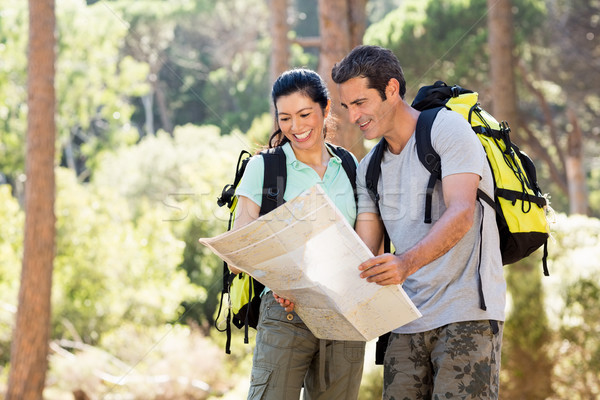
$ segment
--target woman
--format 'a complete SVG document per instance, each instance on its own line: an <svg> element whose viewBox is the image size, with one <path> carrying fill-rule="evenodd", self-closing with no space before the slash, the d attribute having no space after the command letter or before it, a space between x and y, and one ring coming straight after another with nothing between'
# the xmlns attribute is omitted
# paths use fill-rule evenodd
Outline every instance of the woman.
<svg viewBox="0 0 600 400"><path fill-rule="evenodd" d="M357 399L362 375L365 342L319 340L310 331L293 310L293 304L277 296L268 289L263 292L254 354L250 389L248 399L298 400L303 386L305 399ZM348 221L353 227L356 216L355 200L351 184L343 168L341 161L325 143L326 123L330 108L330 102L326 85L316 72L305 69L293 69L282 74L273 85L272 96L278 129L270 136L269 147L281 146L286 156L287 179L284 200L290 200L317 183L322 187ZM234 229L245 225L258 218L262 197L264 162L261 156L257 154L248 164L243 178L236 191L238 199Z"/></svg>

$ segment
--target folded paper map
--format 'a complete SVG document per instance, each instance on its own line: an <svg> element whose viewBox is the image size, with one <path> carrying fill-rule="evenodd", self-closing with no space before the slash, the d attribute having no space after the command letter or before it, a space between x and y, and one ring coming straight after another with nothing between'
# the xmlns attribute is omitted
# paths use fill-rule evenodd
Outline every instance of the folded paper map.
<svg viewBox="0 0 600 400"><path fill-rule="evenodd" d="M374 256L358 236L320 186L316 185L302 194L242 228L222 234L213 238L198 239L223 260L254 277L275 293L295 303L295 311L316 337L322 339L368 341L420 317L420 313L399 285L382 286L368 282L359 276L358 264Z"/></svg>

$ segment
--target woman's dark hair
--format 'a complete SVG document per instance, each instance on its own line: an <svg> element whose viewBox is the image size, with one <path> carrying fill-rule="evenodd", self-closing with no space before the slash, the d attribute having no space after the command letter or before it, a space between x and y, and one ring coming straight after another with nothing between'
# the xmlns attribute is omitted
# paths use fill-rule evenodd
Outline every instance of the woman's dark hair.
<svg viewBox="0 0 600 400"><path fill-rule="evenodd" d="M369 88L376 89L384 102L386 99L385 90L390 79L394 78L399 81L400 89L400 97L404 99L406 88L406 84L402 68L398 59L391 50L377 46L361 45L356 47L343 59L332 68L332 78L335 83L341 84L353 78L362 77L367 79Z"/></svg>
<svg viewBox="0 0 600 400"><path fill-rule="evenodd" d="M315 72L311 70L303 68L296 68L287 71L280 75L273 85L271 95L275 113L275 120L277 125L278 116L277 101L280 97L289 95L297 92L301 92L312 100L320 105L322 111L325 112L329 99L329 93L326 85L322 78ZM271 134L269 141L269 148L282 145L290 141L282 134L281 128L277 128L277 130Z"/></svg>

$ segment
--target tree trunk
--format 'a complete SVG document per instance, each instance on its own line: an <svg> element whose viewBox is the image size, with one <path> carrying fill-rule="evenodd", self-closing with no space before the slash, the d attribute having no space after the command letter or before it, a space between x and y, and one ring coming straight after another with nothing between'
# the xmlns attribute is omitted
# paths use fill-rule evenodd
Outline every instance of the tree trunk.
<svg viewBox="0 0 600 400"><path fill-rule="evenodd" d="M140 139L146 135L154 136L155 132L154 125L153 102L154 96L154 92L151 90L150 92L142 96L141 100L143 105L145 118L144 130L142 130L143 134L140 134Z"/></svg>
<svg viewBox="0 0 600 400"><path fill-rule="evenodd" d="M552 379L553 361L548 357L548 348L552 341L552 335L546 315L543 294L541 269L538 257L535 256L508 266L507 285L510 289L512 301L512 312L507 317L504 328L502 355L501 364L504 378L501 382L500 394L502 399L519 400L544 400L551 397L553 393L550 383Z"/></svg>
<svg viewBox="0 0 600 400"><path fill-rule="evenodd" d="M342 59L352 48L361 43L366 23L366 0L319 0L319 22L321 41L319 64L318 72L326 82L330 91L333 105L332 111L336 119L337 128L335 134L331 139L334 143L342 146L349 150L360 160L366 154L362 134L358 127L348 121L346 113L341 107L337 87L331 78L331 71L334 65Z"/></svg>
<svg viewBox="0 0 600 400"><path fill-rule="evenodd" d="M350 39L350 47L351 49L361 44L362 44L364 33L365 33L367 20L366 15L366 8L367 0L349 0L349 6L350 10L349 17Z"/></svg>
<svg viewBox="0 0 600 400"><path fill-rule="evenodd" d="M548 340L548 324L543 306L543 297L539 261L531 259L507 267L507 286L513 302L512 312L508 315L504 332L504 348L502 354L502 364L507 378L502 384L502 398L519 399L546 399L551 393L550 383L553 365L543 346ZM518 115L513 52L513 34L512 5L510 0L488 0L489 51L490 57L492 90L494 94L493 113L498 120L508 120L512 127L513 138L518 135L520 122Z"/></svg>
<svg viewBox="0 0 600 400"><path fill-rule="evenodd" d="M272 42L271 49L271 56L269 72L269 77L270 87L282 73L289 69L290 49L290 43L288 37L289 26L287 21L288 17L287 11L288 5L287 0L269 0L268 5L270 10L269 21L269 27ZM274 105L269 100L271 114L274 115ZM273 121L273 131L277 129L277 125L275 119ZM270 93L264 94L270 98Z"/></svg>
<svg viewBox="0 0 600 400"><path fill-rule="evenodd" d="M167 103L167 99L163 87L163 82L157 80L153 86L153 91L155 95L156 100L156 104L158 108L158 112L161 120L163 130L167 132L171 137L175 137L173 133L174 129L171 116L171 112L169 108Z"/></svg>
<svg viewBox="0 0 600 400"><path fill-rule="evenodd" d="M289 68L289 63L290 53L288 36L289 27L287 21L288 16L287 13L288 4L287 0L269 0L269 6L270 12L269 23L272 41L270 69L270 83L274 83L278 76Z"/></svg>
<svg viewBox="0 0 600 400"><path fill-rule="evenodd" d="M498 121L506 120L510 123L513 133L518 132L520 123L516 103L516 89L514 67L515 66L513 52L514 45L513 41L512 10L511 0L488 0L489 14L489 41L491 84L493 94L494 93L492 106L493 114Z"/></svg>
<svg viewBox="0 0 600 400"><path fill-rule="evenodd" d="M55 0L29 0L29 51L28 74L28 119L26 165L25 210L26 215L22 272L17 315L11 351L11 364L6 400L42 400L46 377L50 319L50 309L55 230L54 201L55 182L54 173L55 139L55 109L56 105L54 84L55 40Z"/></svg>
<svg viewBox="0 0 600 400"><path fill-rule="evenodd" d="M567 112L570 124L573 128L568 137L568 146L566 167L569 197L570 214L578 214L587 215L588 209L588 204L587 187L585 177L585 171L583 163L583 135L574 110L568 107Z"/></svg>

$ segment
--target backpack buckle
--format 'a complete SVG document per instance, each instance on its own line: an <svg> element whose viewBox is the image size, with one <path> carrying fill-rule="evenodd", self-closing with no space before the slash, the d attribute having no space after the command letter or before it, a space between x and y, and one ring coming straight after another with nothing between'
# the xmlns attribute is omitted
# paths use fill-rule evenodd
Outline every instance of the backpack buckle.
<svg viewBox="0 0 600 400"><path fill-rule="evenodd" d="M452 97L458 97L459 95L459 90L460 88L456 85L455 85L451 87L451 93Z"/></svg>
<svg viewBox="0 0 600 400"><path fill-rule="evenodd" d="M234 186L229 184L224 187L224 188L220 197L218 197L217 202L218 206L221 207L224 205L231 207L235 193L235 187L232 187Z"/></svg>

